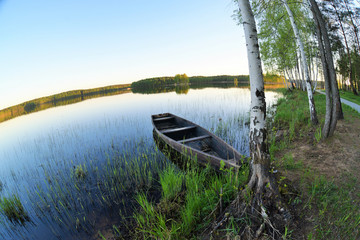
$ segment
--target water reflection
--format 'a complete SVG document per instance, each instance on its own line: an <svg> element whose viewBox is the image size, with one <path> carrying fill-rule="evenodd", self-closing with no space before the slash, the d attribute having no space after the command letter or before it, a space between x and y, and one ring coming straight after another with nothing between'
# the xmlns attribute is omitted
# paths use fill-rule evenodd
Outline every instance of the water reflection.
<svg viewBox="0 0 360 240"><path fill-rule="evenodd" d="M116 95L130 92L130 84L124 84L122 85L116 85L105 87L91 89L85 90L77 90L65 92L58 94L33 100L17 105L1 110L0 111L0 123L20 116L34 112L42 111L51 108L59 106L63 106L80 102L86 100L100 97Z"/></svg>
<svg viewBox="0 0 360 240"><path fill-rule="evenodd" d="M141 88L136 88L132 89L132 93L151 94L163 93L170 92L174 92L174 91L179 94L187 94L190 89L195 89L216 88L231 88L244 87L248 88L249 86L249 81L222 81L218 82L198 82L186 84L182 84L178 85L177 84L165 85L155 85L151 87Z"/></svg>
<svg viewBox="0 0 360 240"><path fill-rule="evenodd" d="M155 146L153 140L150 115L163 112L171 112L197 123L221 137L238 150L241 154L248 155L248 125L250 98L249 90L244 88L206 88L204 89L190 89L186 95L173 92L152 95L128 93L90 100L76 104L53 108L22 116L0 124L0 180L4 184L0 196L18 195L32 221L24 227L16 226L8 222L6 218L0 215L0 239L58 239L88 239L97 237L97 231L112 232L113 226L121 227L122 217L131 215L132 204L130 200L134 191L145 188L151 191L156 188L156 171L169 162ZM80 164L88 171L85 180L76 179L75 171ZM267 103L272 103L278 94L273 92L266 92Z"/></svg>

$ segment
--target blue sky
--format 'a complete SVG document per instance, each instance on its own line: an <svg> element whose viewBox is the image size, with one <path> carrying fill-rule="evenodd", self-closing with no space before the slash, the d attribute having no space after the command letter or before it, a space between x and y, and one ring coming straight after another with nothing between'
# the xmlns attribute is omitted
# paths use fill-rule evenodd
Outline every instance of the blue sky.
<svg viewBox="0 0 360 240"><path fill-rule="evenodd" d="M156 0L152 1L138 0L71 0L54 1L44 0L29 1L25 0L0 0L0 109L35 98L74 89L89 88L122 83L127 83L149 77L164 76L173 76L178 73L185 73L190 76L197 75L248 74L245 42L242 27L237 25L231 17L236 6L231 0Z"/></svg>

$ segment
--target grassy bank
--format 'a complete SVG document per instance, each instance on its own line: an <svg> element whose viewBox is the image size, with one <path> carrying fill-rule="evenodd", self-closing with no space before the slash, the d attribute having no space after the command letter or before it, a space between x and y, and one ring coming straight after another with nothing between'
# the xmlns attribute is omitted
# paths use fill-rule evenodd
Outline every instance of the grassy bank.
<svg viewBox="0 0 360 240"><path fill-rule="evenodd" d="M279 183L281 192L288 197L290 206L296 213L295 225L291 229L292 238L297 239L359 239L360 235L359 229L360 225L360 187L359 189L360 178L356 170L359 166L358 159L359 153L358 146L359 136L350 137L353 131L358 131L360 127L359 115L343 104L345 120L339 121L334 136L325 140L321 140L321 127L324 121L325 107L325 95L315 94L315 103L321 125L312 126L309 117L307 97L305 92L293 91L293 93L285 93L285 98L279 101L272 128L272 137L270 141L270 150L272 163L279 172Z"/></svg>
<svg viewBox="0 0 360 240"><path fill-rule="evenodd" d="M350 91L347 91L341 90L340 93L341 98L343 98L352 102L357 103L355 104L360 104L360 96L358 96L354 95L354 93Z"/></svg>
<svg viewBox="0 0 360 240"><path fill-rule="evenodd" d="M246 183L248 172L247 167L236 173L229 170L224 170L219 175L210 167L203 169L195 166L189 167L189 165L185 171L181 171L174 165L168 167L159 173L162 197L159 202L150 201L145 193L139 193L136 198L140 208L140 212L134 214L134 218L136 222L136 230L133 237L146 239L150 238L163 239L190 239L201 235L211 222L215 220L216 218L235 197L239 189Z"/></svg>

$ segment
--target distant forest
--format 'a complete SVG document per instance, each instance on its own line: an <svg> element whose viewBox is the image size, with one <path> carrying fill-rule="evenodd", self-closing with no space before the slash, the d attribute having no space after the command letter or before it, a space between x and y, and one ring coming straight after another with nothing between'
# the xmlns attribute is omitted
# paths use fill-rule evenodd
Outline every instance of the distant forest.
<svg viewBox="0 0 360 240"><path fill-rule="evenodd" d="M30 113L44 110L49 108L71 104L75 103L89 99L98 97L115 95L130 92L130 84L123 84L119 85L115 85L97 88L80 90L74 90L36 99L29 101L1 110L0 111L0 122L2 122L22 115Z"/></svg>
<svg viewBox="0 0 360 240"><path fill-rule="evenodd" d="M221 87L222 84L225 87L236 87L239 82L239 86L249 82L249 75L234 75L236 76L228 75L221 75L217 76L198 76L188 77L191 88L196 88L198 85L200 89L206 85L210 86L215 84L217 87ZM175 77L156 77L154 78L149 78L137 81L131 84L132 91L135 93L150 93L169 92L175 90L176 82ZM264 81L269 83L272 82L277 83L282 82L282 77L274 74L265 74L264 77Z"/></svg>
<svg viewBox="0 0 360 240"><path fill-rule="evenodd" d="M134 82L130 85L134 93L135 92L141 91L145 89L152 89L163 88L166 86L174 86L176 82L174 77L157 77L153 78L149 78ZM189 77L189 84L208 83L222 83L220 82L229 83L229 82L233 83L237 80L239 82L249 81L249 76L247 75L230 76L228 75L221 75L219 76L197 76Z"/></svg>

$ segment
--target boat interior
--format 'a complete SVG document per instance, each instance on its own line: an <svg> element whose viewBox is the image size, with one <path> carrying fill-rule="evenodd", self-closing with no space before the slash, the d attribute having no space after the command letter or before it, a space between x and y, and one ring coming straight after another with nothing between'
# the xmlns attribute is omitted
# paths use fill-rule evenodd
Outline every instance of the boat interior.
<svg viewBox="0 0 360 240"><path fill-rule="evenodd" d="M211 155L224 159L233 159L234 155L232 151L228 147L224 147L224 144L221 144L219 140L213 137L205 130L200 127L194 125L190 122L186 120L177 117L170 114L160 114L158 115L154 115L152 116L155 127L162 133L168 137L181 144L184 144L190 147Z"/></svg>

